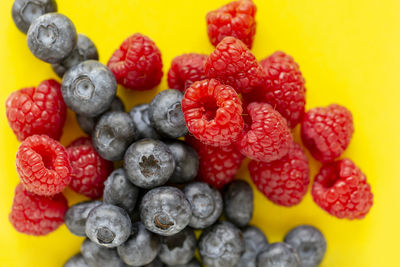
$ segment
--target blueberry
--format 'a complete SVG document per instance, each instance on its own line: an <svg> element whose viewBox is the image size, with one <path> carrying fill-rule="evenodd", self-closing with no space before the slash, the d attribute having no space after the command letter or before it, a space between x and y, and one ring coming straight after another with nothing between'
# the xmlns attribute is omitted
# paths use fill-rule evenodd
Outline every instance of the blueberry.
<svg viewBox="0 0 400 267"><path fill-rule="evenodd" d="M15 24L22 33L27 33L32 21L44 14L52 12L57 12L57 5L55 0L15 0L12 7L12 17Z"/></svg>
<svg viewBox="0 0 400 267"><path fill-rule="evenodd" d="M239 260L241 255L244 250L245 245L241 231L231 223L225 221L214 225L203 232L199 240L199 252L204 265L211 267L233 267Z"/></svg>
<svg viewBox="0 0 400 267"><path fill-rule="evenodd" d="M265 250L268 245L268 241L266 237L262 231L258 228L254 226L249 226L243 230L243 235L245 243L245 250L241 257L239 261L234 267L256 267L256 258L260 251Z"/></svg>
<svg viewBox="0 0 400 267"><path fill-rule="evenodd" d="M138 138L141 139L146 138L159 139L160 137L156 130L152 127L149 118L148 112L149 104L143 104L133 107L129 113L131 117L134 122L138 132Z"/></svg>
<svg viewBox="0 0 400 267"><path fill-rule="evenodd" d="M135 207L139 192L139 189L135 186L129 181L123 168L118 168L120 169L115 170L110 174L105 182L105 186L103 195L103 199L104 203L108 204L112 204L120 207L126 210L130 214L132 213Z"/></svg>
<svg viewBox="0 0 400 267"><path fill-rule="evenodd" d="M102 202L98 201L86 201L88 202L83 202L70 206L65 215L65 224L70 232L75 235L80 236L86 236L85 230L85 226L88 215L92 209L102 204Z"/></svg>
<svg viewBox="0 0 400 267"><path fill-rule="evenodd" d="M190 203L192 208L192 217L189 224L192 227L196 229L202 229L207 227L213 224L217 221L221 214L223 210L223 203L221 195L219 191L211 187L207 184L202 182L193 182L184 187L183 191L186 197Z"/></svg>
<svg viewBox="0 0 400 267"><path fill-rule="evenodd" d="M173 183L184 183L192 181L197 175L198 170L199 166L199 159L196 151L190 146L184 142L179 140L170 140L165 142L165 143L173 154L175 162L175 169L169 181Z"/></svg>
<svg viewBox="0 0 400 267"><path fill-rule="evenodd" d="M281 242L268 245L264 251L260 252L257 258L257 267L301 267L301 262L299 257L295 250L288 244Z"/></svg>
<svg viewBox="0 0 400 267"><path fill-rule="evenodd" d="M81 253L78 253L70 258L64 265L64 267L89 267L88 263L85 260Z"/></svg>
<svg viewBox="0 0 400 267"><path fill-rule="evenodd" d="M326 239L320 231L316 228L310 225L301 225L291 230L285 237L284 241L292 246L297 252L301 259L302 263L302 267L312 267L319 266L324 257L326 251L327 245Z"/></svg>
<svg viewBox="0 0 400 267"><path fill-rule="evenodd" d="M127 264L131 266L140 266L148 264L152 262L156 257L160 249L160 241L158 236L148 231L141 222L137 222L132 225L132 234L128 240L123 244L117 248L118 253L122 260Z"/></svg>
<svg viewBox="0 0 400 267"><path fill-rule="evenodd" d="M164 265L157 259L154 260L154 261L148 264L141 266L144 267L164 267Z"/></svg>
<svg viewBox="0 0 400 267"><path fill-rule="evenodd" d="M183 230L189 223L191 216L191 209L190 204L181 190L173 187L166 186L153 189L146 193L141 202L140 207L140 217L147 229L157 234L165 236L171 236Z"/></svg>
<svg viewBox="0 0 400 267"><path fill-rule="evenodd" d="M188 227L180 232L174 235L161 237L161 249L158 256L160 260L164 263L168 265L178 265L187 264L193 258L197 245L196 237L192 229Z"/></svg>
<svg viewBox="0 0 400 267"><path fill-rule="evenodd" d="M48 63L56 63L60 62L71 54L77 43L77 33L74 25L70 19L63 15L58 13L47 13L35 19L30 26L27 35L27 41L30 51L38 58Z"/></svg>
<svg viewBox="0 0 400 267"><path fill-rule="evenodd" d="M108 248L100 246L93 242L88 239L86 239L83 243L81 247L81 252L85 260L90 267L105 267L103 266L112 267L125 267L125 265L118 255L116 248Z"/></svg>
<svg viewBox="0 0 400 267"><path fill-rule="evenodd" d="M247 182L240 180L236 180L229 184L224 194L225 215L229 221L233 223L239 227L243 227L247 225L250 221L252 217L253 213L253 201L254 197L252 188Z"/></svg>
<svg viewBox="0 0 400 267"><path fill-rule="evenodd" d="M168 267L202 267L202 266L197 259L193 258L189 263L180 265L168 265Z"/></svg>
<svg viewBox="0 0 400 267"><path fill-rule="evenodd" d="M72 67L84 61L89 60L98 60L98 52L96 47L92 41L86 36L82 34L78 34L77 45L69 56L61 61L62 62L52 64L52 68L55 73L61 78L62 78L66 71Z"/></svg>
<svg viewBox="0 0 400 267"><path fill-rule="evenodd" d="M173 89L168 89L163 91L156 95L150 104L148 112L149 112L149 118L152 125L159 133L167 137L171 138L175 138L183 136L188 132L181 107L181 101L184 95L180 91Z"/></svg>
<svg viewBox="0 0 400 267"><path fill-rule="evenodd" d="M61 88L64 100L68 107L78 114L90 117L95 117L108 110L116 94L117 84L113 73L105 66L97 61L89 60L81 63L69 69L64 75Z"/></svg>
<svg viewBox="0 0 400 267"><path fill-rule="evenodd" d="M92 209L88 216L86 223L86 235L94 242L100 245L107 247L115 247L120 245L127 240L131 232L131 222L129 216L125 210L116 206L107 204L103 204Z"/></svg>
<svg viewBox="0 0 400 267"><path fill-rule="evenodd" d="M131 143L135 140L136 134L136 130L132 120L128 114L124 112L120 111L110 111L101 116L99 120L96 124L94 131L92 135L92 141L94 146L96 150L103 158L111 161L115 161L122 160L124 156L126 150Z"/></svg>
<svg viewBox="0 0 400 267"><path fill-rule="evenodd" d="M173 155L166 145L160 141L151 139L142 139L132 144L127 150L124 157L124 167L129 180L134 184L139 187L148 189L165 184L171 176L175 168L175 163Z"/></svg>

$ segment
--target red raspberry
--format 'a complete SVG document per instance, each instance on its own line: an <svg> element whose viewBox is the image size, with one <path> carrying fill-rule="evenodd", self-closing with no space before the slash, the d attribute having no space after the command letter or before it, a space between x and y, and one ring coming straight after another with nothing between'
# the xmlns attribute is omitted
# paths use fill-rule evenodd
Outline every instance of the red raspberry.
<svg viewBox="0 0 400 267"><path fill-rule="evenodd" d="M308 161L306 155L301 146L293 142L289 152L284 158L268 163L263 162L251 161L248 166L251 177L254 183L263 194L275 204L285 206L292 206L300 203L307 191L309 182L309 174Z"/></svg>
<svg viewBox="0 0 400 267"><path fill-rule="evenodd" d="M205 65L205 72L208 77L218 79L223 83L231 86L239 93L248 93L254 89L265 85L265 74L264 70L250 50L239 40L233 37L225 37L217 46L207 59Z"/></svg>
<svg viewBox="0 0 400 267"><path fill-rule="evenodd" d="M10 126L19 141L21 141L30 136L36 134L45 134L56 140L60 139L66 117L66 106L62 97L59 83L54 80L46 80L39 84L38 88L26 88L13 92L8 98L6 102L6 115Z"/></svg>
<svg viewBox="0 0 400 267"><path fill-rule="evenodd" d="M71 189L90 198L97 198L102 196L104 187L104 182L113 170L113 163L102 158L100 156L96 151L92 144L90 138L85 137L81 137L72 142L67 148L67 152L71 163L72 173L71 172L72 179L70 185L69 185Z"/></svg>
<svg viewBox="0 0 400 267"><path fill-rule="evenodd" d="M34 135L27 138L21 143L16 156L16 167L21 181L27 190L39 195L51 196L61 192L69 183L71 179L71 168L67 153L64 147L58 142L45 135Z"/></svg>
<svg viewBox="0 0 400 267"><path fill-rule="evenodd" d="M121 45L119 49L115 51L108 62L108 66L114 74L118 83L129 89L141 91L152 89L160 83L163 74L162 69L162 65L161 52L152 40L142 34L136 33L125 40Z"/></svg>
<svg viewBox="0 0 400 267"><path fill-rule="evenodd" d="M185 54L175 57L172 62L168 74L168 84L169 88L177 89L183 92L190 86L193 82L202 80L206 78L204 70L204 65L207 55L192 53L188 54Z"/></svg>
<svg viewBox="0 0 400 267"><path fill-rule="evenodd" d="M187 135L185 138L186 142L188 143L197 151L199 159L199 167L198 176L199 180L207 183L217 188L221 188L233 180L240 167L242 161L244 157L234 146L218 147L207 146L191 136Z"/></svg>
<svg viewBox="0 0 400 267"><path fill-rule="evenodd" d="M280 159L287 154L292 143L292 136L290 130L287 126L286 120L268 104L254 102L247 106L247 109L249 116L245 116L246 126L239 139L237 145L242 154L252 159L265 162L269 162Z"/></svg>
<svg viewBox="0 0 400 267"><path fill-rule="evenodd" d="M339 218L356 219L364 218L369 211L373 204L373 196L370 185L367 183L365 175L362 172L350 159L343 159L341 160L324 164L315 178L312 188L312 195L316 203L323 209L332 215Z"/></svg>
<svg viewBox="0 0 400 267"><path fill-rule="evenodd" d="M9 219L11 223L17 231L30 235L40 236L41 235L45 235L57 229L64 221L64 215L68 208L67 200L62 193L58 194L51 197L39 196L27 191L22 184L18 184L15 190L15 194Z"/></svg>
<svg viewBox="0 0 400 267"><path fill-rule="evenodd" d="M252 1L246 0L240 0L231 2L214 11L209 12L206 17L208 35L211 43L215 46L225 37L230 36L234 37L240 40L250 48L251 48L256 30L256 20L255 22L256 7Z"/></svg>
<svg viewBox="0 0 400 267"><path fill-rule="evenodd" d="M246 103L257 102L267 102L277 110L287 120L289 128L294 128L299 123L300 123L304 115L305 105L305 94L306 90L304 85L305 81L299 69L298 64L294 61L292 57L282 52L278 51L260 62L266 73L266 85L258 88L252 92L243 96Z"/></svg>
<svg viewBox="0 0 400 267"><path fill-rule="evenodd" d="M349 144L353 133L354 132L352 115L350 111L344 107L336 104L333 104L327 107L320 107L309 110L305 115L301 127L301 136L304 144L316 159L322 162L327 162L332 161L343 153Z"/></svg>
<svg viewBox="0 0 400 267"><path fill-rule="evenodd" d="M236 141L243 128L242 109L241 101L233 88L227 85L223 85L217 80L212 79L210 80L204 80L193 83L187 90L182 100L182 109L189 132L202 142L209 145L216 146L227 146Z"/></svg>

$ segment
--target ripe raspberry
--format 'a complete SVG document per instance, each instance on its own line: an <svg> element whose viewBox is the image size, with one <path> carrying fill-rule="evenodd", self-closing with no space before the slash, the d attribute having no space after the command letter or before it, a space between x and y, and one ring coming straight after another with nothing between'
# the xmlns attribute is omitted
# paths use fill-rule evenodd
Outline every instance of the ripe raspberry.
<svg viewBox="0 0 400 267"><path fill-rule="evenodd" d="M30 136L36 134L45 134L56 140L60 139L66 117L66 106L62 97L59 83L54 80L46 80L39 84L37 88L32 87L19 90L12 93L8 98L6 102L6 115L10 126L19 141L21 141Z"/></svg>
<svg viewBox="0 0 400 267"><path fill-rule="evenodd" d="M301 127L301 136L304 144L316 159L322 162L327 162L332 161L343 153L349 144L353 133L354 132L352 115L350 111L344 107L336 104L333 104L327 107L322 107L311 109L305 115Z"/></svg>
<svg viewBox="0 0 400 267"><path fill-rule="evenodd" d="M265 196L275 204L285 206L292 206L300 203L307 191L309 182L309 174L308 161L306 155L301 146L293 142L288 153L284 158L268 163L263 162L251 161L248 166L251 177L254 183Z"/></svg>
<svg viewBox="0 0 400 267"><path fill-rule="evenodd" d="M315 178L312 188L312 195L316 203L323 209L332 215L339 218L356 219L362 219L369 211L373 204L373 196L370 185L367 183L365 175L362 172L350 159L343 159L341 160L324 164Z"/></svg>
<svg viewBox="0 0 400 267"><path fill-rule="evenodd" d="M240 0L231 2L224 6L216 10L209 12L206 17L208 35L211 43L215 46L225 37L230 36L234 37L240 40L250 48L251 48L256 30L256 26L255 15L257 10L255 4L250 0Z"/></svg>
<svg viewBox="0 0 400 267"><path fill-rule="evenodd" d="M290 130L287 126L286 120L268 104L254 102L247 106L247 109L249 116L245 116L246 124L237 144L238 147L241 153L252 159L265 162L269 162L280 159L287 154L292 143L292 136Z"/></svg>
<svg viewBox="0 0 400 267"><path fill-rule="evenodd" d="M34 135L27 138L21 143L16 156L16 166L20 179L26 190L39 195L51 196L61 192L69 183L71 179L71 168L67 153L64 147L58 142L45 135Z"/></svg>
<svg viewBox="0 0 400 267"><path fill-rule="evenodd" d="M305 105L305 94L306 90L304 85L305 81L299 69L298 65L291 56L279 51L259 62L267 73L265 86L256 89L250 93L243 96L244 102L248 103L255 102L267 102L277 110L287 120L289 128L294 128L299 123L300 123L304 115Z"/></svg>
<svg viewBox="0 0 400 267"><path fill-rule="evenodd" d="M189 54L185 54L175 57L172 62L168 74L168 84L169 88L177 89L183 92L196 81L206 79L204 68L204 64L207 56L202 54L191 53Z"/></svg>
<svg viewBox="0 0 400 267"><path fill-rule="evenodd" d="M152 40L142 34L136 33L125 40L121 45L119 49L115 51L108 62L108 66L114 74L118 83L129 89L141 91L152 89L160 83L163 74L162 69L162 65L161 52Z"/></svg>
<svg viewBox="0 0 400 267"><path fill-rule="evenodd" d="M193 83L187 90L182 101L182 109L189 132L202 142L208 145L217 146L227 146L236 141L243 128L242 110L241 101L233 88L222 84L216 80L213 79L209 80L204 80Z"/></svg>
<svg viewBox="0 0 400 267"><path fill-rule="evenodd" d="M184 140L191 145L195 149L198 154L199 160L199 170L197 175L200 180L209 184L217 188L221 188L225 185L229 183L234 179L236 174L239 169L244 156L233 146L218 147L208 146L200 142L192 136L187 135Z"/></svg>
<svg viewBox="0 0 400 267"><path fill-rule="evenodd" d="M205 72L208 77L218 79L223 83L231 86L239 93L250 93L253 89L264 86L266 75L262 67L248 48L239 40L233 37L225 37L217 46L207 59L205 65Z"/></svg>
<svg viewBox="0 0 400 267"><path fill-rule="evenodd" d="M16 230L25 234L38 236L41 235L45 235L57 229L64 221L64 215L68 208L67 200L62 193L58 194L51 197L39 196L27 191L22 184L18 184L15 190L15 194L9 220Z"/></svg>
<svg viewBox="0 0 400 267"><path fill-rule="evenodd" d="M71 164L72 173L71 174L72 180L71 178L70 188L79 193L91 198L97 198L102 196L104 186L104 182L113 169L113 163L102 158L99 155L94 148L90 139L91 138L83 137L75 140L67 147L67 151Z"/></svg>

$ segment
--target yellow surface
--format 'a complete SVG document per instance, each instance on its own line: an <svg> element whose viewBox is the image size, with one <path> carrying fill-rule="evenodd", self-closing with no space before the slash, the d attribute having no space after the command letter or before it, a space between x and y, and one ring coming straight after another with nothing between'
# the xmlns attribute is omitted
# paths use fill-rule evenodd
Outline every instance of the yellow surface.
<svg viewBox="0 0 400 267"><path fill-rule="evenodd" d="M354 113L355 132L352 142L344 156L352 158L366 173L375 195L373 208L367 217L360 221L339 220L326 214L314 204L309 193L299 206L292 208L284 208L273 205L257 192L253 222L263 229L271 241L280 241L288 230L301 223L314 224L323 231L328 241L328 251L322 266L398 266L398 255L400 196L400 166L397 155L400 149L399 126L399 114L400 26L398 18L400 2L396 0L338 0L334 1L276 0L255 0L258 7L257 19L258 23L253 51L259 60L279 49L291 54L299 64L307 82L307 109L336 102L345 105ZM18 178L14 166L14 156L18 147L18 142L9 128L5 116L4 103L7 96L13 91L24 87L37 85L42 80L55 77L49 65L39 61L29 52L24 35L14 26L11 17L12 0L2 0L0 4L0 117L0 133L1 137L0 168L2 175L0 182L0 266L61 266L65 260L79 250L82 239L69 234L65 226L46 237L30 237L17 233L8 222L8 215ZM89 36L99 48L101 62L106 63L111 54L128 35L139 32L152 37L162 52L165 72L167 72L172 58L186 52L210 53L213 49L207 38L204 16L208 11L228 2L224 0L191 1L187 0L120 0L116 1L100 0L58 0L59 11L70 17L80 32ZM118 94L122 96L128 108L140 102L149 101L156 92L127 92L120 88ZM71 112L69 112L62 143L67 144L74 138L82 135ZM66 191L70 204L82 199L70 191ZM245 162L238 176L248 178ZM165 76L157 90L167 89ZM312 176L320 166L312 160Z"/></svg>

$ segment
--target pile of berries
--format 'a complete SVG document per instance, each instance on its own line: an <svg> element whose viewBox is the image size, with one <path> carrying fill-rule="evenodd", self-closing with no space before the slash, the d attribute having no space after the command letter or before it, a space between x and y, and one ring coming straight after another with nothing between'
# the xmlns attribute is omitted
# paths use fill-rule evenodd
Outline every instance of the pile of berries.
<svg viewBox="0 0 400 267"><path fill-rule="evenodd" d="M326 252L326 241L319 229L304 225L291 230L281 243L270 244L260 229L249 225L253 212L253 190L247 182L234 179L244 157L251 159L248 168L254 185L273 203L287 207L299 204L307 193L310 182L308 160L302 146L294 141L292 130L300 123L302 143L322 165L312 184L311 193L317 205L337 218L361 219L370 211L374 196L364 174L351 159L338 159L349 145L354 130L351 112L343 106L334 104L305 111L305 81L296 62L287 54L278 51L259 62L250 50L256 30L256 5L250 0L237 0L208 13L206 17L208 36L215 49L210 55L191 53L178 56L172 61L168 74L169 89L159 92L150 103L138 105L126 113L124 103L116 95L118 83L127 89L140 91L152 89L159 84L163 76L161 52L150 38L138 33L128 37L112 55L106 66L99 62L96 47L88 37L78 34L71 20L57 12L55 0L15 0L11 14L18 28L26 33L29 48L36 57L51 64L56 74L63 78L61 84L54 80L47 80L35 87L24 88L11 94L6 102L6 115L11 128L21 143L16 156L16 165L20 183L16 188L9 220L17 231L31 235L45 235L56 229L64 222L72 234L86 237L80 253L68 260L65 266L202 266L194 257L197 247L204 266L227 266L319 266ZM77 122L88 136L78 138L66 147L59 143L66 118L67 107L76 113ZM69 207L62 191L67 187L91 199ZM197 242L194 229L204 230ZM122 162L124 166L114 170L114 162ZM219 219L224 212L227 222Z"/></svg>

